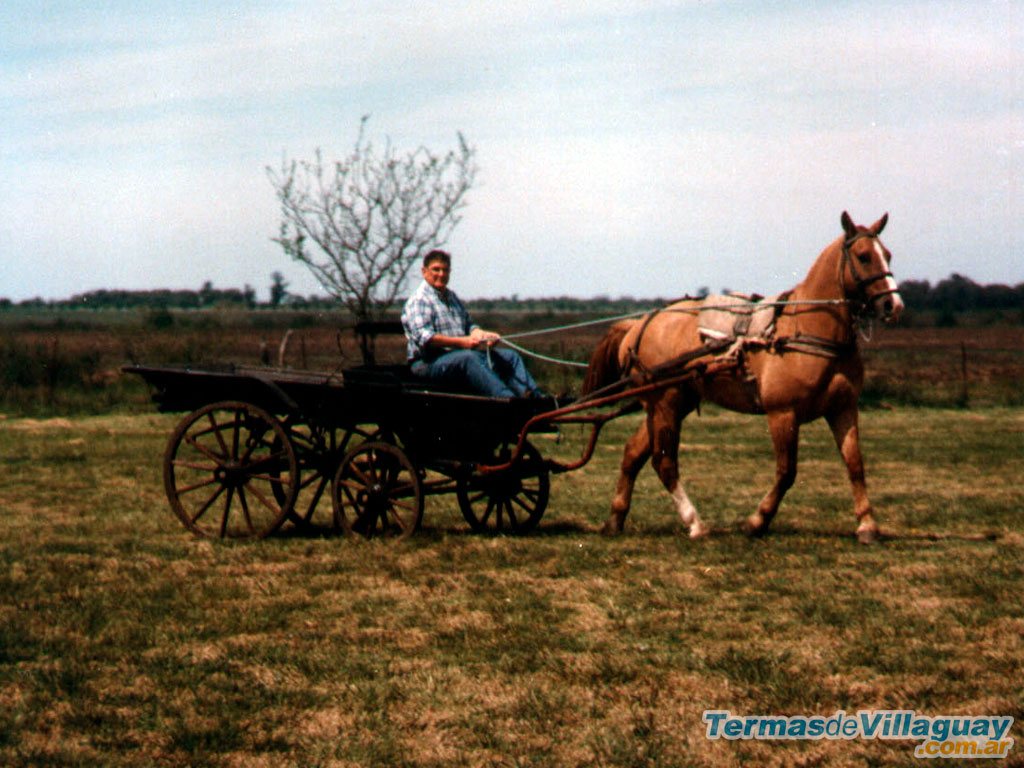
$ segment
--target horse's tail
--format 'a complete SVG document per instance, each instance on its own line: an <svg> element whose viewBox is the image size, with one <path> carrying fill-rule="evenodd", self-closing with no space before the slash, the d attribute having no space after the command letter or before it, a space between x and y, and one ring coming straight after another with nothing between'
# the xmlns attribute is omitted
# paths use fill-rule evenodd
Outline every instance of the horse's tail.
<svg viewBox="0 0 1024 768"><path fill-rule="evenodd" d="M608 333L596 348L591 358L585 377L582 389L582 395L586 395L608 385L615 383L621 377L622 373L619 361L619 354L621 343L634 322L622 322L612 326Z"/></svg>

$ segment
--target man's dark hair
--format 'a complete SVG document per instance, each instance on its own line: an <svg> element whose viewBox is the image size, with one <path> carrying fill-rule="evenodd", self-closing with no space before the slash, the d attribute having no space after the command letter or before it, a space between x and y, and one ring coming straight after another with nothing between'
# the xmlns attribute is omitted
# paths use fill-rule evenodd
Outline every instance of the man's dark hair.
<svg viewBox="0 0 1024 768"><path fill-rule="evenodd" d="M443 250L435 249L427 253L423 260L423 267L427 267L434 262L441 262L450 267L451 263L451 257L449 253Z"/></svg>

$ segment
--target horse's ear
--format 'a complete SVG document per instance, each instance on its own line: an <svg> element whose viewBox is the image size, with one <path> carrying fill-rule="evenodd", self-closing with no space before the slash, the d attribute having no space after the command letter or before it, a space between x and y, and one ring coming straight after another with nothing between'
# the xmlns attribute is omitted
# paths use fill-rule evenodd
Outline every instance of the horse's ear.
<svg viewBox="0 0 1024 768"><path fill-rule="evenodd" d="M872 226L871 230L874 235L879 235L884 228L887 222L888 218L888 213L886 213Z"/></svg>
<svg viewBox="0 0 1024 768"><path fill-rule="evenodd" d="M843 211L841 218L841 223L848 238L856 234L856 228L847 211Z"/></svg>

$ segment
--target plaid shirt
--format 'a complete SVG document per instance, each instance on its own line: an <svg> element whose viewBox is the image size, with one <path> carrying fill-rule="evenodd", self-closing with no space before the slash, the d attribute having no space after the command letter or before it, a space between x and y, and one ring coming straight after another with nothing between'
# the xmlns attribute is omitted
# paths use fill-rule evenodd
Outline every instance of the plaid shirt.
<svg viewBox="0 0 1024 768"><path fill-rule="evenodd" d="M407 357L409 361L420 359L430 359L440 354L438 350L427 350L427 344L433 336L440 335L457 337L467 336L475 325L471 324L468 312L455 293L448 288L444 297L435 289L424 281L405 303L401 319L407 339Z"/></svg>

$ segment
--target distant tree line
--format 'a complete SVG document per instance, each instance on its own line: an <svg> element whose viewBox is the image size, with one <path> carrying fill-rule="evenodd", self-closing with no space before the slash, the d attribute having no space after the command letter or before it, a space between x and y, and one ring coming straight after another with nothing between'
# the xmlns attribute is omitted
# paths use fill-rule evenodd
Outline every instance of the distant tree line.
<svg viewBox="0 0 1024 768"><path fill-rule="evenodd" d="M929 281L907 280L899 284L900 293L907 307L919 311L955 312L993 310L1011 310L1024 309L1024 282L1012 287L1004 284L981 285L966 277L955 273L935 285L931 285Z"/></svg>
<svg viewBox="0 0 1024 768"><path fill-rule="evenodd" d="M338 299L324 296L305 297L290 293L281 273L274 273L268 301L257 301L255 289L248 285L243 288L215 288L209 280L199 289L111 290L105 289L86 292L61 300L31 299L17 302L0 297L0 311L17 309L176 309L180 310L226 308L249 309L268 309L279 308L318 310L338 310ZM919 315L932 313L939 323L955 314L977 312L1022 312L1019 319L1024 320L1024 282L1013 286L1002 284L981 285L967 277L955 273L933 285L927 280L907 280L900 283L900 292L909 311ZM514 296L467 301L473 311L487 312L623 314L663 305L678 297L643 299L601 296L589 298L568 297L526 298ZM707 288L701 288L696 295L708 294Z"/></svg>
<svg viewBox="0 0 1024 768"><path fill-rule="evenodd" d="M142 291L101 289L74 295L65 301L54 302L48 305L58 308L133 309L137 308L158 309L164 308L195 309L223 306L234 306L253 309L257 304L256 291L248 284L242 289L233 288L219 289L207 281L200 290L176 289L159 289Z"/></svg>
<svg viewBox="0 0 1024 768"><path fill-rule="evenodd" d="M16 302L0 297L0 311L16 308L35 309L114 309L121 310L144 309L179 309L183 310L221 308L251 309L285 307L303 309L337 309L337 301L328 297L304 297L288 292L288 284L279 271L272 274L268 302L257 301L256 290L248 284L241 288L217 288L209 281L205 282L200 289L163 289L141 290L102 289L76 294L67 299L47 300L36 298Z"/></svg>

